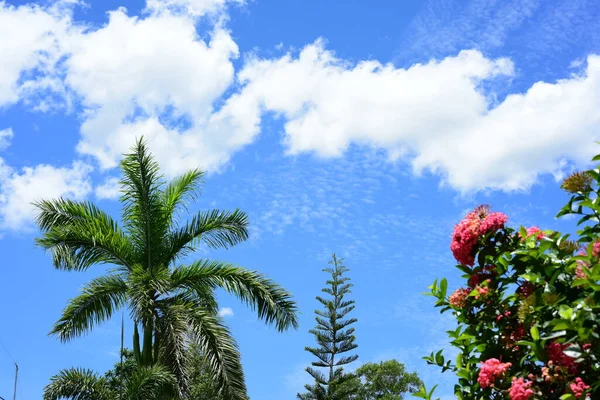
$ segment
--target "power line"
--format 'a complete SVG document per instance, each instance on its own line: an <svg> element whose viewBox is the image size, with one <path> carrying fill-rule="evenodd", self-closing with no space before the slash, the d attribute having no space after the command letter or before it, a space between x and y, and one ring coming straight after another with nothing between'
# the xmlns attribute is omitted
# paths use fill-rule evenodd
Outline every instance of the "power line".
<svg viewBox="0 0 600 400"><path fill-rule="evenodd" d="M4 350L5 352L14 364L17 364L13 357L12 357L10 353L1 340L0 339L0 344Z"/></svg>

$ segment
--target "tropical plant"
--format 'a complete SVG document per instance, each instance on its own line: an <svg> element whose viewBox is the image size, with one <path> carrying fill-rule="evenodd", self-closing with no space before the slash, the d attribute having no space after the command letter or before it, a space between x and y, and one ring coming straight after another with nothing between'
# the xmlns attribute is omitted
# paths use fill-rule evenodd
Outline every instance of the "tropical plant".
<svg viewBox="0 0 600 400"><path fill-rule="evenodd" d="M507 216L484 207L477 208L455 227L451 247L466 284L447 297L447 280L435 281L430 290L442 312L452 312L458 322L458 327L449 333L452 345L459 350L455 361L445 359L442 350L425 358L429 363L439 365L443 371L453 371L459 378L454 392L459 399L510 399L514 400L545 399L600 399L600 203L600 168L570 175L561 186L572 196L557 216L572 215L580 217L576 240L565 234L533 227L514 230L507 226ZM417 396L430 399L432 394L422 389ZM599 155L593 161L600 161Z"/></svg>
<svg viewBox="0 0 600 400"><path fill-rule="evenodd" d="M191 345L187 360L190 380L189 400L223 400L223 397L219 395L209 370L206 358L202 353L201 349L196 345Z"/></svg>
<svg viewBox="0 0 600 400"><path fill-rule="evenodd" d="M189 222L181 220L189 203L199 195L203 172L194 169L166 183L158 167L143 140L139 140L131 152L125 156L120 165L123 176L121 183L122 224L116 221L92 203L61 199L39 201L36 205L39 210L37 222L43 234L36 242L50 252L56 269L70 271L84 271L94 265L109 265L108 273L92 280L81 291L80 295L70 300L51 332L64 342L79 336L110 318L119 309L127 307L134 323L133 350L138 366L150 368L155 365L164 365L175 375L182 395L188 391L188 374L185 359L189 343L198 343L218 391L226 399L247 399L247 394L237 344L218 314L218 306L214 292L221 287L257 311L259 318L281 331L297 327L296 306L289 293L261 274L232 264L202 259L185 264L183 260L203 244L211 248L228 248L248 239L248 217L243 211L198 211Z"/></svg>
<svg viewBox="0 0 600 400"><path fill-rule="evenodd" d="M306 351L314 355L318 360L305 370L314 378L314 384L305 386L307 392L303 394L297 394L298 398L304 400L347 400L354 389L346 383L352 380L352 375L344 372L343 367L357 359L359 355L344 355L358 347L355 343L354 328L350 326L358 321L354 318L344 319L355 307L353 300L345 300L344 297L351 292L350 278L343 276L348 270L342 263L343 259L339 259L333 254L331 263L333 267L322 270L332 276L327 282L328 287L321 290L329 296L328 300L317 295L316 299L324 306L324 310L315 310L317 326L309 332L315 336L319 347L314 348L306 347ZM314 368L326 368L326 373L322 372Z"/></svg>
<svg viewBox="0 0 600 400"><path fill-rule="evenodd" d="M376 363L367 363L358 368L353 374L356 380L354 394L350 398L354 400L403 400L406 393L415 393L423 384L423 383L416 372L407 372L405 365L394 359Z"/></svg>
<svg viewBox="0 0 600 400"><path fill-rule="evenodd" d="M118 388L112 386L109 379L87 369L74 368L63 370L51 378L51 383L44 388L43 400L58 400L62 399L79 400L163 400L175 396L177 392L177 382L174 375L165 367L160 365L136 368L121 382Z"/></svg>

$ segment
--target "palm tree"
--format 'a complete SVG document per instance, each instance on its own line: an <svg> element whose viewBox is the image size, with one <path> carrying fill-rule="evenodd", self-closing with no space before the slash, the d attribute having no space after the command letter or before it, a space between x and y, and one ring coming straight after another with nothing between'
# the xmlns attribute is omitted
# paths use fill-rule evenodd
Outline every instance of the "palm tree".
<svg viewBox="0 0 600 400"><path fill-rule="evenodd" d="M141 138L120 164L123 175L121 182L122 225L91 203L60 199L36 202L39 211L37 222L43 234L36 242L51 253L54 265L58 270L83 271L96 264L110 265L106 275L94 279L83 288L80 295L70 300L51 332L64 342L77 337L110 318L119 309L127 307L134 323L133 348L138 365L148 367L158 364L167 366L177 378L182 396L187 391L187 377L185 353L190 343L197 343L205 357L219 394L226 400L247 399L245 383L237 345L218 313L218 305L213 291L221 287L257 311L259 318L281 331L298 326L295 303L288 292L261 274L235 265L203 259L185 264L183 259L203 244L213 248L228 248L248 239L248 217L243 211L198 211L190 221L181 221L180 216L187 211L187 204L198 196L204 172L192 170L166 183L162 177L158 166Z"/></svg>
<svg viewBox="0 0 600 400"><path fill-rule="evenodd" d="M63 370L51 378L51 382L44 388L43 400L58 400L62 399L85 400L161 400L176 393L177 381L167 368L157 365L138 368L123 382L122 390L115 391L109 384L107 379L88 369L74 368Z"/></svg>

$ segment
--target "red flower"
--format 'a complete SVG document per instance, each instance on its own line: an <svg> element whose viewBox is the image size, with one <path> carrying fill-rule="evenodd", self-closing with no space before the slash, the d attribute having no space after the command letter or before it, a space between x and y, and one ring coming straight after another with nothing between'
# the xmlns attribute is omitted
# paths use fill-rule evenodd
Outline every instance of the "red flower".
<svg viewBox="0 0 600 400"><path fill-rule="evenodd" d="M511 400L527 400L534 395L534 391L531 388L531 382L527 381L523 378L513 378L511 387L509 391L509 395Z"/></svg>
<svg viewBox="0 0 600 400"><path fill-rule="evenodd" d="M569 387L575 396L576 398L580 398L585 392L587 390L591 387L590 386L585 384L585 382L579 377L577 377L574 382L569 385Z"/></svg>
<svg viewBox="0 0 600 400"><path fill-rule="evenodd" d="M519 294L524 298L527 298L533 294L537 288L536 285L530 282L526 281L524 281L518 289Z"/></svg>
<svg viewBox="0 0 600 400"><path fill-rule="evenodd" d="M510 363L501 363L497 358L492 358L487 360L482 364L479 375L477 380L479 384L482 388L486 388L492 386L494 383L496 378L501 376L513 365Z"/></svg>
<svg viewBox="0 0 600 400"><path fill-rule="evenodd" d="M465 307L467 299L471 291L471 290L464 288L460 288L455 291L449 298L449 302L452 307L461 309Z"/></svg>
<svg viewBox="0 0 600 400"><path fill-rule="evenodd" d="M480 206L468 214L454 229L450 248L455 258L459 263L470 266L474 265L475 260L474 256L476 252L475 248L479 237L502 228L508 219L505 214L498 212L490 213L489 206Z"/></svg>
<svg viewBox="0 0 600 400"><path fill-rule="evenodd" d="M482 269L475 273L469 278L468 283L469 287L474 288L481 283L487 280L490 280L499 274L495 271L495 266L489 265L491 266L486 266Z"/></svg>
<svg viewBox="0 0 600 400"><path fill-rule="evenodd" d="M565 344L561 344L557 342L553 342L546 346L546 351L548 352L549 360L556 365L561 367L565 367L571 373L578 373L578 366L575 362L575 359L565 354L564 350L569 346Z"/></svg>
<svg viewBox="0 0 600 400"><path fill-rule="evenodd" d="M537 234L536 237L536 239L540 240L544 238L545 238L545 233L537 227L531 227L526 229L526 236L528 237L532 235ZM521 241L522 240L526 239L522 237L520 233L519 232L519 237L521 237Z"/></svg>

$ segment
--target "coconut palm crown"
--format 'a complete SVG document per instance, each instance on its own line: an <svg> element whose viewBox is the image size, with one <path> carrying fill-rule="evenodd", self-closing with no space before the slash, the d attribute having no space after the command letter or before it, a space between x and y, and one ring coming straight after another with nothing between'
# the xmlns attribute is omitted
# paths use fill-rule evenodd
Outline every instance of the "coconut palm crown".
<svg viewBox="0 0 600 400"><path fill-rule="evenodd" d="M39 211L36 221L42 233L36 243L49 251L56 269L71 271L85 271L93 265L107 265L107 274L94 279L84 286L78 296L70 300L51 332L64 342L82 335L108 319L120 309L127 308L134 323L133 348L138 365L148 367L159 364L168 368L177 379L181 395L185 395L187 388L186 353L191 343L197 343L207 361L220 395L227 400L247 399L244 377L237 344L219 315L215 290L221 288L238 298L257 312L259 318L279 331L297 327L296 305L288 292L260 273L231 264L204 259L186 262L201 244L213 248L228 248L246 240L248 236L248 219L244 211L198 211L189 221L182 221L182 216L189 213L187 207L199 194L204 172L192 170L168 182L161 175L159 166L148 150L144 140L140 138L129 154L125 155L120 165L123 176L120 183L122 212L120 223L92 203L61 199L38 201L36 205Z"/></svg>

